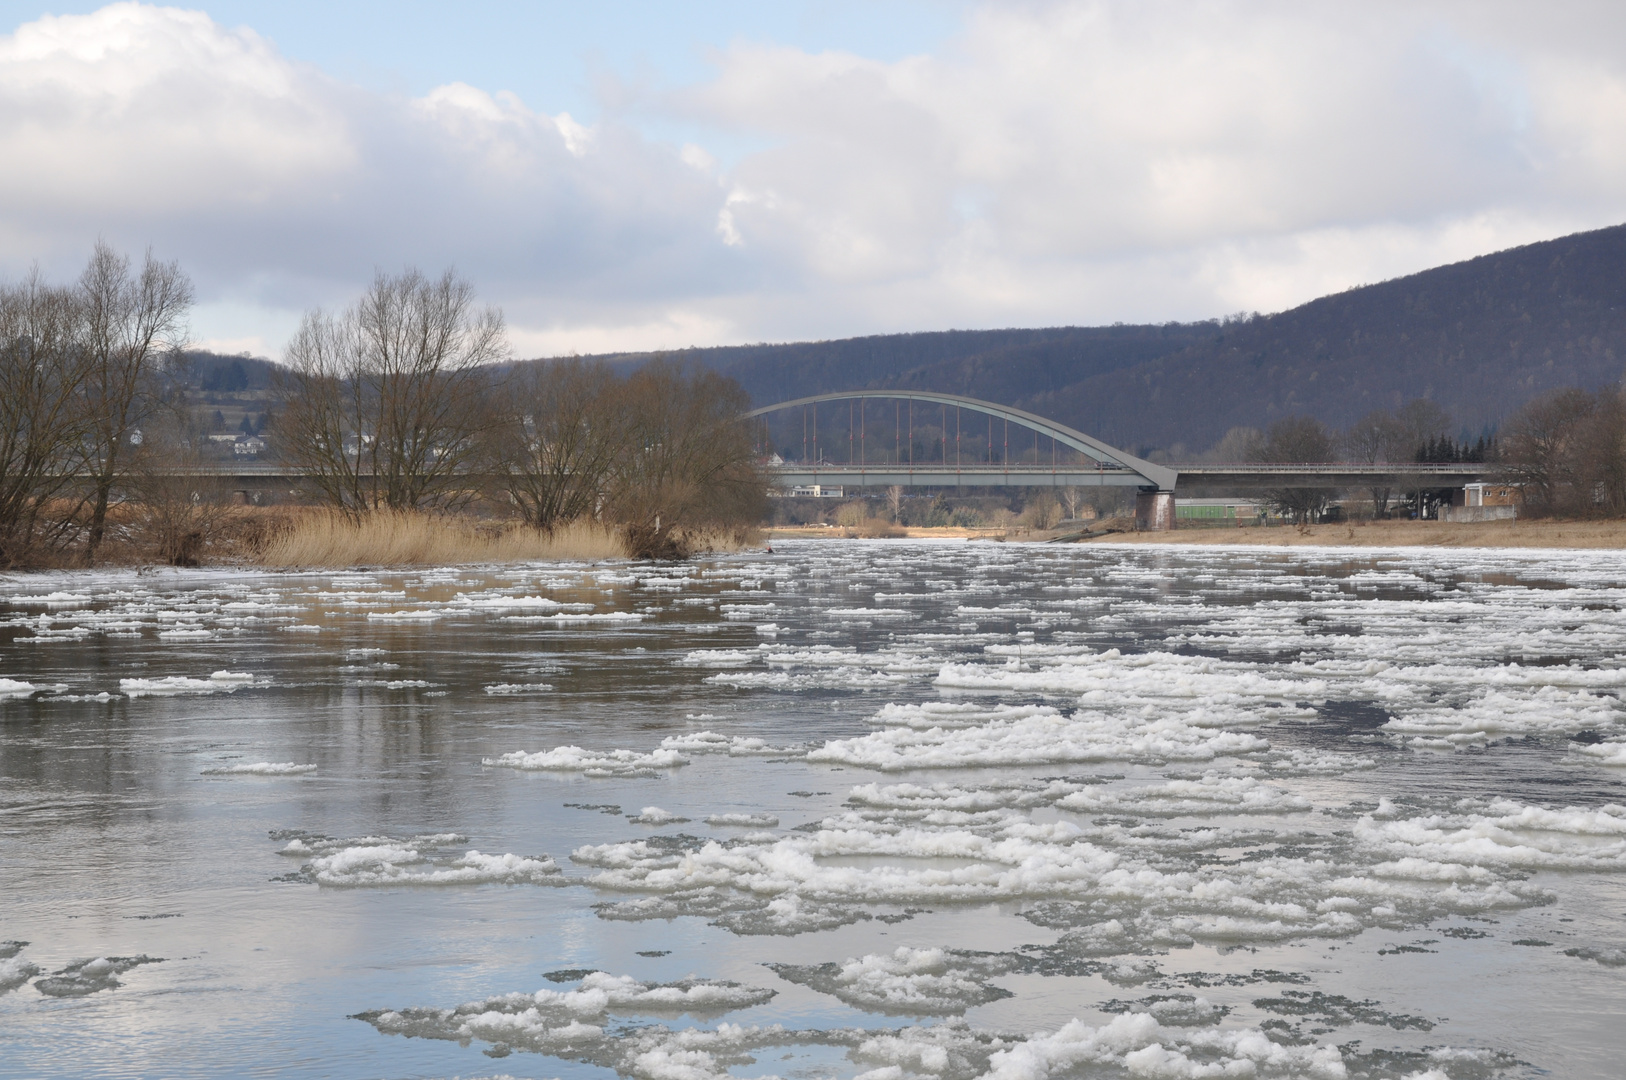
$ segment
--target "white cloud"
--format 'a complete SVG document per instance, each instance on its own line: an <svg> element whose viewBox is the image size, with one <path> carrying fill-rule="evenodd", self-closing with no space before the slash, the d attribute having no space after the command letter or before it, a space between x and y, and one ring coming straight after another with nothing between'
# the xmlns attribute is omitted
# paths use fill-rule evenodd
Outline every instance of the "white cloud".
<svg viewBox="0 0 1626 1080"><path fill-rule="evenodd" d="M873 325L898 310L914 325L1189 317L1242 308L1276 309L1346 286L1626 217L1626 82L1620 49L1577 65L1568 54L1598 27L1520 50L1495 9L1387 5L1182 3L989 5L976 12L956 53L889 64L772 46L738 45L723 55L717 79L682 98L692 112L777 136L782 144L739 164L725 226L731 241L813 270L841 309Z"/></svg>
<svg viewBox="0 0 1626 1080"><path fill-rule="evenodd" d="M736 327L730 322L695 309L674 308L666 311L627 313L620 320L599 322L577 321L537 327L528 325L510 328L510 343L519 356L558 356L626 351L671 351L691 347L736 344ZM648 316L642 321L630 321L640 315Z"/></svg>
<svg viewBox="0 0 1626 1080"><path fill-rule="evenodd" d="M214 309L202 334L213 341L257 337L222 324L222 314L248 304L267 309L266 323L284 323L286 310L347 301L378 268L458 266L490 297L538 326L571 322L577 307L615 307L637 324L687 296L714 291L727 268L696 256L717 245L712 225L725 195L716 180L627 129L589 129L568 117L533 112L515 97L452 83L413 101L364 92L286 58L250 30L225 29L199 13L124 3L84 16L44 17L0 41L0 205L0 271L15 276L37 258L59 278L74 273L98 235L133 250L152 242L159 256L180 258Z"/></svg>
<svg viewBox="0 0 1626 1080"><path fill-rule="evenodd" d="M506 311L520 352L664 347L931 328L1200 318L1241 309L1276 310L1329 291L1626 217L1626 16L1600 4L1465 3L1121 2L988 4L970 11L962 37L936 54L893 61L740 41L715 54L715 78L664 97L645 96L593 126L458 82L413 100L365 91L287 58L250 30L227 30L198 13L120 3L86 16L44 17L0 41L0 271L15 275L37 257L59 275L73 272L97 236L180 259L200 282L199 337L275 347L301 307L345 302L378 267L456 265ZM631 126L640 110L714 135L667 147ZM728 156L742 138L760 149Z"/></svg>

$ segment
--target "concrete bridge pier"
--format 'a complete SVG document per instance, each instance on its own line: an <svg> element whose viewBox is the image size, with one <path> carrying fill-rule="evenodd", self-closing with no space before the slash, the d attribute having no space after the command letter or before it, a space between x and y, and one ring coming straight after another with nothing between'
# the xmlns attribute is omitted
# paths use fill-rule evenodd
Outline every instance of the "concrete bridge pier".
<svg viewBox="0 0 1626 1080"><path fill-rule="evenodd" d="M1173 491L1141 489L1137 494L1135 509L1136 528L1140 531L1164 531L1173 530L1175 523L1175 496Z"/></svg>

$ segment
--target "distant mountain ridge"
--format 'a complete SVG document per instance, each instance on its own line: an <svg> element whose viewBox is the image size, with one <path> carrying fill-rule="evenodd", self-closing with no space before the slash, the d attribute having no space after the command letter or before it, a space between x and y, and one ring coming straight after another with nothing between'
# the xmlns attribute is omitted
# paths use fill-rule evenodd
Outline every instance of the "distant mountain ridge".
<svg viewBox="0 0 1626 1080"><path fill-rule="evenodd" d="M1531 244L1328 296L1277 314L1241 321L898 334L819 342L695 349L674 353L737 377L758 404L852 389L916 389L965 394L1032 410L1129 449L1173 448L1200 452L1236 425L1264 426L1283 416L1306 412L1341 428L1371 409L1425 396L1446 407L1466 434L1492 429L1528 400L1561 385L1594 388L1626 375L1626 231L1626 224ZM645 363L656 354L604 355L619 367Z"/></svg>

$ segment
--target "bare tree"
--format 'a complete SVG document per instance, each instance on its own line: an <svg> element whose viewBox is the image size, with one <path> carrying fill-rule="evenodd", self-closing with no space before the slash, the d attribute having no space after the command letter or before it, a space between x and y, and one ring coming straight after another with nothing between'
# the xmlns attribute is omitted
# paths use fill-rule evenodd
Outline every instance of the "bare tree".
<svg viewBox="0 0 1626 1080"><path fill-rule="evenodd" d="M358 303L335 316L319 310L307 314L285 356L291 369L284 377L278 428L284 452L301 467L325 499L353 516L383 507L398 511L453 504L472 494L464 469L480 453L475 439L489 423L487 364L508 356L502 314L493 308L476 309L472 286L449 270L435 281L411 269L395 277L379 273Z"/></svg>
<svg viewBox="0 0 1626 1080"><path fill-rule="evenodd" d="M1056 499L1048 493L1040 493L1028 501L1020 517L1021 524L1029 530L1037 529L1042 531L1052 529L1060 518L1061 509Z"/></svg>
<svg viewBox="0 0 1626 1080"><path fill-rule="evenodd" d="M1587 449L1586 468L1590 480L1593 512L1619 516L1626 511L1626 396L1619 387L1599 389L1596 396L1597 405L1587 429L1586 445Z"/></svg>
<svg viewBox="0 0 1626 1080"><path fill-rule="evenodd" d="M1255 460L1261 462L1302 463L1329 462L1334 455L1334 443L1331 435L1319 420L1306 416L1293 416L1279 421L1271 426L1264 441L1255 451ZM1320 488L1279 488L1266 491L1266 499L1278 512L1300 524L1306 524L1318 519L1335 492Z"/></svg>
<svg viewBox="0 0 1626 1080"><path fill-rule="evenodd" d="M492 429L489 441L492 466L528 524L545 531L598 512L607 493L627 433L621 420L627 393L607 364L570 359L528 365L509 379L500 421Z"/></svg>
<svg viewBox="0 0 1626 1080"><path fill-rule="evenodd" d="M1057 493L1065 513L1066 520L1076 520L1078 511L1085 501L1084 491L1080 487L1071 485L1058 488Z"/></svg>
<svg viewBox="0 0 1626 1080"><path fill-rule="evenodd" d="M1446 434L1452 427L1450 415L1437 403L1425 398L1417 398L1408 402L1397 411L1396 418L1404 444L1399 448L1405 459L1416 460L1416 455L1429 443Z"/></svg>
<svg viewBox="0 0 1626 1080"><path fill-rule="evenodd" d="M1242 463L1256 460L1258 450L1265 440L1265 435L1256 428L1241 426L1231 428L1209 451L1202 455L1203 460L1218 463Z"/></svg>
<svg viewBox="0 0 1626 1080"><path fill-rule="evenodd" d="M707 531L739 531L761 521L766 509L767 476L757 456L753 426L743 418L751 400L738 382L714 372L662 360L647 365L628 379L622 414L622 447L612 492L606 506L607 516L621 525L630 555L642 557L682 557Z"/></svg>
<svg viewBox="0 0 1626 1080"><path fill-rule="evenodd" d="M1396 411L1399 444L1391 460L1419 462L1424 460L1427 448L1447 434L1452 424L1449 414L1437 403L1425 398L1419 398L1409 401ZM1412 504L1414 514L1420 519L1425 512L1429 485L1428 480L1419 474L1400 478L1400 487Z"/></svg>
<svg viewBox="0 0 1626 1080"><path fill-rule="evenodd" d="M1504 441L1504 476L1522 489L1524 503L1532 513L1586 515L1626 508L1623 475L1626 471L1626 433L1623 428L1623 409L1618 392L1608 390L1593 394L1574 388L1559 390L1526 405L1510 422Z"/></svg>
<svg viewBox="0 0 1626 1080"><path fill-rule="evenodd" d="M129 459L137 503L133 517L137 534L148 542L159 559L173 566L198 566L207 548L237 522L236 495L228 479L202 467L205 463L201 449L206 439L205 428L186 409L183 403L170 403L152 416L143 431L143 439Z"/></svg>
<svg viewBox="0 0 1626 1080"><path fill-rule="evenodd" d="M84 391L90 424L87 465L92 485L91 510L85 549L86 563L93 562L103 541L110 496L124 469L131 433L156 405L150 384L160 355L180 350L187 337L186 320L193 298L192 284L176 262L160 263L147 251L139 273L132 275L129 258L99 241L77 287L83 310L84 347L90 364Z"/></svg>
<svg viewBox="0 0 1626 1080"><path fill-rule="evenodd" d="M893 522L899 522L901 518L902 504L904 496L904 487L900 485L892 485L887 488L885 498Z"/></svg>
<svg viewBox="0 0 1626 1080"><path fill-rule="evenodd" d="M89 426L82 395L90 370L90 355L84 347L84 309L74 290L46 285L36 269L17 286L0 286L0 564L10 568L30 560L42 542L60 542L70 529L60 521L53 530L45 512L49 504L67 493L84 461L84 448Z"/></svg>
<svg viewBox="0 0 1626 1080"><path fill-rule="evenodd" d="M865 500L861 499L853 499L838 507L835 514L835 520L836 524L846 528L855 528L864 524L871 516L870 509Z"/></svg>
<svg viewBox="0 0 1626 1080"><path fill-rule="evenodd" d="M1354 423L1344 434L1343 441L1346 455L1354 462L1366 464L1388 463L1409 458L1416 447L1406 445L1408 438L1405 426L1388 410L1378 409L1370 412ZM1370 489L1375 517L1386 517L1391 493L1391 485L1375 484Z"/></svg>

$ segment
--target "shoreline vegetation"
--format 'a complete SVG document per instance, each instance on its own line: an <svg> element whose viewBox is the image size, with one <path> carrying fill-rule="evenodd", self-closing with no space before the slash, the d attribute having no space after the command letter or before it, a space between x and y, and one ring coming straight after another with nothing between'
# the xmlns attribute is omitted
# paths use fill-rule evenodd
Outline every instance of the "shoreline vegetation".
<svg viewBox="0 0 1626 1080"><path fill-rule="evenodd" d="M1186 546L1302 547L1311 546L1362 548L1414 547L1566 549L1597 549L1626 548L1626 520L1546 519L1468 523L1402 520L1332 523L1307 526L1187 527L1165 532L1136 532L1129 526L1076 540L1085 544L1144 544ZM927 528L897 527L889 538L927 538L998 542L1066 542L1077 533L1015 528ZM886 538L874 536L859 537L854 531L835 527L775 527L766 531L769 542L785 539L825 539ZM1111 527L1110 519L1098 526Z"/></svg>
<svg viewBox="0 0 1626 1080"><path fill-rule="evenodd" d="M324 568L618 558L669 560L753 546L770 518L785 536L1234 545L1626 547L1626 390L1561 389L1529 402L1501 430L1469 439L1436 402L1423 398L1371 412L1341 433L1307 414L1280 418L1266 430L1233 427L1204 459L1219 462L1479 463L1530 521L1473 524L1430 521L1465 493L1400 469L1355 492L1312 487L1252 491L1250 517L1286 518L1290 526L1139 533L1127 519L1129 490L1075 487L955 496L892 487L824 506L770 499L771 462L796 456L793 432L778 444L741 383L683 357L656 357L630 371L579 358L515 365L500 310L478 305L471 284L455 274L379 273L361 297L341 312L308 311L270 382L275 406L255 424L256 442L301 478L285 491L243 491L204 468L220 433L191 396L184 347L193 288L177 264L130 258L99 242L78 282L52 286L36 272L16 285L0 284L0 569L216 564ZM940 429L910 425L909 462L949 445L946 408ZM812 459L823 458L814 410ZM905 460L900 426L893 460Z"/></svg>
<svg viewBox="0 0 1626 1080"><path fill-rule="evenodd" d="M341 568L363 566L406 566L535 561L596 561L625 557L627 551L620 535L594 522L578 521L548 532L502 522L483 522L462 516L377 512L358 518L319 508L299 515L285 527L272 532L248 560L259 565L278 568Z"/></svg>
<svg viewBox="0 0 1626 1080"><path fill-rule="evenodd" d="M623 375L605 363L566 359L515 369L500 310L477 305L472 286L450 270L434 279L415 270L377 275L362 297L341 312L307 311L273 382L277 411L263 426L279 458L301 478L290 491L233 491L227 478L199 468L216 436L186 393L185 328L192 287L177 265L147 258L140 266L102 243L78 283L54 287L36 273L18 285L0 284L0 569L218 562L317 567L624 557L669 560L747 543L768 510L768 474L747 395L737 382L682 360L657 359Z"/></svg>
<svg viewBox="0 0 1626 1080"><path fill-rule="evenodd" d="M544 532L512 518L493 518L467 513L410 511L379 511L352 516L329 507L290 505L268 507L232 506L215 518L208 535L189 544L190 557L181 564L161 557L145 507L125 504L110 510L107 537L97 568L139 568L163 565L206 566L252 570L316 570L517 563L543 561L588 562L637 558L625 529L584 518ZM720 553L761 547L765 541L759 528L741 528L688 531L684 540L690 554ZM11 568L10 573L47 572L89 568L72 554L60 559Z"/></svg>

